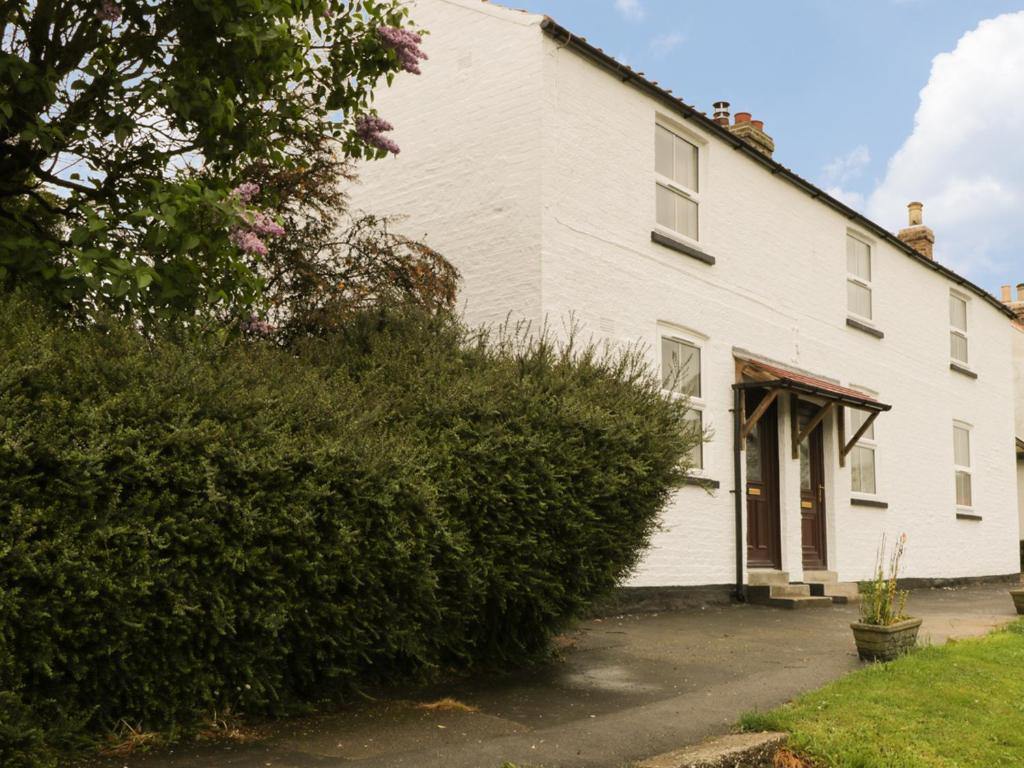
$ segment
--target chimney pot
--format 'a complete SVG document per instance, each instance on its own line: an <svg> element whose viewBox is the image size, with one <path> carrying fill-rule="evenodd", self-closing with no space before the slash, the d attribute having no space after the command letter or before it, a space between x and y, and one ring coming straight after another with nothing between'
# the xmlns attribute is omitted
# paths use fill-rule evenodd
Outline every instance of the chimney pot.
<svg viewBox="0 0 1024 768"><path fill-rule="evenodd" d="M921 226L923 223L923 203L914 201L908 204L908 218L910 226Z"/></svg>
<svg viewBox="0 0 1024 768"><path fill-rule="evenodd" d="M763 132L764 126L764 122L761 120L751 120L751 122L758 130L762 130Z"/></svg>
<svg viewBox="0 0 1024 768"><path fill-rule="evenodd" d="M748 112L737 112L735 115L735 124L738 124L750 122L752 118L752 114Z"/></svg>
<svg viewBox="0 0 1024 768"><path fill-rule="evenodd" d="M1020 283L1016 285L1017 291L1017 298L1018 302L1024 302L1024 283Z"/></svg>
<svg viewBox="0 0 1024 768"><path fill-rule="evenodd" d="M909 226L896 233L899 239L914 249L922 256L933 261L933 247L935 240L934 232L928 227L923 224L923 203L915 201L908 204L908 214Z"/></svg>
<svg viewBox="0 0 1024 768"><path fill-rule="evenodd" d="M713 104L714 109L713 118L714 122L719 125L724 127L728 127L730 114L729 111L730 104L726 101L718 101Z"/></svg>
<svg viewBox="0 0 1024 768"><path fill-rule="evenodd" d="M1010 285L1002 285L1001 288L1001 301L1004 303L1008 303L1012 302L1012 293Z"/></svg>

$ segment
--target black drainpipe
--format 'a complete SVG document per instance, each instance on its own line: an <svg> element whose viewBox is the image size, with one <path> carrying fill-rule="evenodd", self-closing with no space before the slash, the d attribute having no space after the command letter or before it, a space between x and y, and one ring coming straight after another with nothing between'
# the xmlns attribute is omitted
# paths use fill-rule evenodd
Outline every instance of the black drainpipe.
<svg viewBox="0 0 1024 768"><path fill-rule="evenodd" d="M734 478L735 522L736 592L736 599L741 602L745 602L745 595L743 581L743 544L742 540L743 526L742 514L743 510L743 496L741 486L741 406L744 393L738 385L734 385L734 406L733 410L734 420Z"/></svg>

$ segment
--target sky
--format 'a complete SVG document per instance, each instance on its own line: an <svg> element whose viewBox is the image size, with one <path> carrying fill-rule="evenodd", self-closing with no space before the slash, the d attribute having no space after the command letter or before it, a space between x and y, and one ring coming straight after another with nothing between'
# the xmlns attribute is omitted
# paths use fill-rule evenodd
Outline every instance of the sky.
<svg viewBox="0 0 1024 768"><path fill-rule="evenodd" d="M995 294L1001 285L1024 282L1024 0L728 0L514 0L502 3L546 15L710 115L714 101L729 100L732 112L750 111L776 142L775 158L893 232L906 224L906 203L916 199L924 203L924 222L936 231L935 258Z"/></svg>

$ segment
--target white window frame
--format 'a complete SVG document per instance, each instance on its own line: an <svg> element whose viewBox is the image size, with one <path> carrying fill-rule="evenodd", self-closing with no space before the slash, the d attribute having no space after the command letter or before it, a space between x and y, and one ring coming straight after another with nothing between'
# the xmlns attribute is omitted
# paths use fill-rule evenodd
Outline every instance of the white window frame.
<svg viewBox="0 0 1024 768"><path fill-rule="evenodd" d="M875 272L874 247L873 241L856 232L848 230L846 234L847 239L852 239L868 247L868 266L871 279L866 279L849 271L848 256L847 260L847 284L853 283L867 290L869 294L870 314L866 316L854 311L850 306L848 291L846 303L848 316L870 324L874 324L875 305L873 287ZM846 239L843 244L846 245Z"/></svg>
<svg viewBox="0 0 1024 768"><path fill-rule="evenodd" d="M701 242L704 229L704 222L701 190L705 188L705 165L706 159L705 142L689 131L660 115L655 118L655 128L663 128L681 140L693 145L696 149L697 159L697 190L691 189L670 178L657 172L657 162L654 163L655 188L655 213L654 220L656 229L670 237L679 239L697 246ZM673 228L657 222L657 186L662 186L691 200L697 207L697 237L692 237Z"/></svg>
<svg viewBox="0 0 1024 768"><path fill-rule="evenodd" d="M880 496L881 481L879 469L879 446L877 436L878 419L871 426L871 436L862 436L853 448L861 447L872 451L874 464L874 478L875 492L853 490L852 465L851 469L851 493L853 497L874 500ZM847 435L852 436L856 431L853 422L852 414L858 409L847 408Z"/></svg>
<svg viewBox="0 0 1024 768"><path fill-rule="evenodd" d="M964 329L956 328L953 324L952 318L950 318L950 362L963 368L969 368L971 355L970 352L970 340L969 336L970 322L970 298L958 291L952 290L950 293L950 300L958 300L964 303ZM952 336L958 336L963 338L967 353L966 360L961 360L953 356L952 349Z"/></svg>
<svg viewBox="0 0 1024 768"><path fill-rule="evenodd" d="M957 510L970 511L974 510L974 490L973 453L974 438L972 425L964 421L954 420L953 425L954 430L953 435L954 500ZM968 465L958 465L956 458L956 432L957 428L966 431L968 439ZM970 480L970 503L966 505L960 504L956 494L956 477L961 472L966 473Z"/></svg>
<svg viewBox="0 0 1024 768"><path fill-rule="evenodd" d="M696 348L699 354L700 368L698 375L698 384L700 396L690 396L662 386L662 392L668 397L675 399L688 397L690 410L700 413L700 423L702 432L707 433L709 427L707 417L705 358L707 346L707 337L694 332L659 323L657 337L657 368L659 380L664 382L664 362L662 354L662 340L666 339ZM700 452L700 466L691 467L691 475L695 477L706 477L706 449L707 441L702 441Z"/></svg>

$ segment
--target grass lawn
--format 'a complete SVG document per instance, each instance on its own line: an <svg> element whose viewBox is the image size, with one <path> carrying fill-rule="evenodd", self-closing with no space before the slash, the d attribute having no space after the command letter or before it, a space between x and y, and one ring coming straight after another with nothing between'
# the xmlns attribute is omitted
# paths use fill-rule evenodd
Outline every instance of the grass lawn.
<svg viewBox="0 0 1024 768"><path fill-rule="evenodd" d="M848 768L916 768L920 766L951 768L988 768L1024 765L1024 621L985 637L925 648L888 664L874 664L768 713L747 713L740 722L746 730L782 730L791 733L790 747L824 765Z"/></svg>

